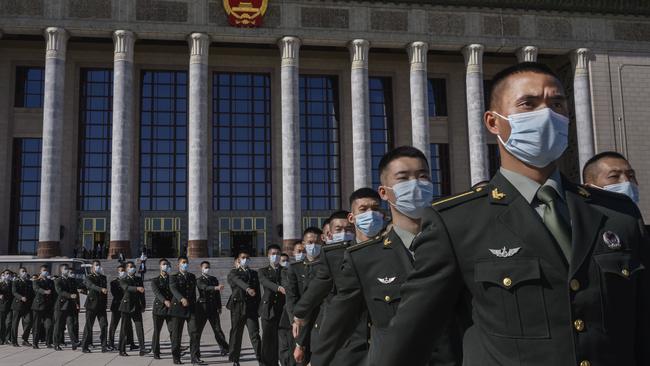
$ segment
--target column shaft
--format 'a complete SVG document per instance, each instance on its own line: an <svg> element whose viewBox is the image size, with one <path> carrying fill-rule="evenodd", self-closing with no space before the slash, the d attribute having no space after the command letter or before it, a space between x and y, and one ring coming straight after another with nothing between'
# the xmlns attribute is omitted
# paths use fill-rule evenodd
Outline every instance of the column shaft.
<svg viewBox="0 0 650 366"><path fill-rule="evenodd" d="M469 143L471 184L474 185L480 182L489 180L488 159L485 131L483 120L485 109L484 102L482 62L483 46L479 44L472 44L463 48L463 53L465 57L466 67L466 90L468 134Z"/></svg>
<svg viewBox="0 0 650 366"><path fill-rule="evenodd" d="M428 161L430 160L430 133L429 122L428 99L428 92L427 60L428 44L424 42L413 42L407 46L407 48L410 64L410 90L412 135L412 145L424 153Z"/></svg>
<svg viewBox="0 0 650 366"><path fill-rule="evenodd" d="M592 113L589 72L589 63L590 53L589 49L581 48L572 52L571 57L574 70L574 100L576 120L577 138L578 146L579 166L581 172L585 164L595 153Z"/></svg>
<svg viewBox="0 0 650 366"><path fill-rule="evenodd" d="M357 39L350 42L349 47L351 59L351 96L353 151L353 161L354 189L372 186L372 174L371 145L369 101L368 60L369 42L361 39Z"/></svg>

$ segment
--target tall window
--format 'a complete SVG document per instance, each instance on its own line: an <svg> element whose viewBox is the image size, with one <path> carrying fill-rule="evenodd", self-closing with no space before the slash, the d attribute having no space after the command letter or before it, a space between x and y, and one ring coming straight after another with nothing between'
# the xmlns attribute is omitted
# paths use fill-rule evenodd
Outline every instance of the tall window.
<svg viewBox="0 0 650 366"><path fill-rule="evenodd" d="M432 78L428 80L428 101L429 117L441 117L448 116L447 109L447 100L446 83L446 79L442 78Z"/></svg>
<svg viewBox="0 0 650 366"><path fill-rule="evenodd" d="M491 178L496 174L500 167L500 153L499 149L498 144L488 144L488 154L489 170L489 174Z"/></svg>
<svg viewBox="0 0 650 366"><path fill-rule="evenodd" d="M371 147L371 154L372 186L376 189L380 184L378 165L382 157L389 149L392 141L391 133L393 116L392 107L392 92L391 79L383 77L371 77L369 80L370 121Z"/></svg>
<svg viewBox="0 0 650 366"><path fill-rule="evenodd" d="M12 180L11 224L12 252L16 254L35 254L37 249L39 232L40 185L41 157L41 138L16 138L14 142L14 152Z"/></svg>
<svg viewBox="0 0 650 366"><path fill-rule="evenodd" d="M14 107L33 108L43 108L44 90L44 67L30 67L18 66L16 70L15 102Z"/></svg>
<svg viewBox="0 0 650 366"><path fill-rule="evenodd" d="M451 192L449 153L449 144L435 143L430 144L431 178L434 188L434 199L449 195Z"/></svg>
<svg viewBox="0 0 650 366"><path fill-rule="evenodd" d="M111 160L112 107L113 72L109 69L81 69L80 99L80 117L79 192L78 209L84 211L105 211L110 209Z"/></svg>
<svg viewBox="0 0 650 366"><path fill-rule="evenodd" d="M183 71L142 71L140 141L140 209L145 211L186 210L187 169L187 73Z"/></svg>
<svg viewBox="0 0 650 366"><path fill-rule="evenodd" d="M337 78L332 76L300 75L300 90L301 184L302 210L331 210L339 208L341 199L340 190L339 144L339 120Z"/></svg>
<svg viewBox="0 0 650 366"><path fill-rule="evenodd" d="M270 76L266 74L234 73L214 73L213 82L213 210L271 210L271 97Z"/></svg>

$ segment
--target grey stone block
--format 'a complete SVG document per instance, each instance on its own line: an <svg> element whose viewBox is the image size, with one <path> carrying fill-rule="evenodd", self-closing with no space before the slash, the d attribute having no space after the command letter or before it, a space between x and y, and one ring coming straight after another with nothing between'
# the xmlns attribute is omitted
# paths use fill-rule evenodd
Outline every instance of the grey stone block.
<svg viewBox="0 0 650 366"><path fill-rule="evenodd" d="M544 39L572 39L572 27L570 21L566 19L558 18L538 18L536 23L537 27L536 33L537 37Z"/></svg>
<svg viewBox="0 0 650 366"><path fill-rule="evenodd" d="M429 17L429 33L437 35L463 35L465 32L465 19L463 15L455 14L436 13L432 13Z"/></svg>
<svg viewBox="0 0 650 366"><path fill-rule="evenodd" d="M262 22L262 27L271 28L277 28L281 26L281 7L278 5L269 5L269 6Z"/></svg>
<svg viewBox="0 0 650 366"><path fill-rule="evenodd" d="M4 15L25 16L43 16L44 10L43 4L43 0L0 0L0 14Z"/></svg>
<svg viewBox="0 0 650 366"><path fill-rule="evenodd" d="M373 10L371 13L371 30L390 31L408 31L408 18L406 12L395 11L391 11Z"/></svg>
<svg viewBox="0 0 650 366"><path fill-rule="evenodd" d="M184 2L153 0L137 0L136 5L136 20L141 21L181 22L188 22L188 4Z"/></svg>
<svg viewBox="0 0 650 366"><path fill-rule="evenodd" d="M111 0L68 0L68 17L72 18L91 19L112 19L112 11Z"/></svg>
<svg viewBox="0 0 650 366"><path fill-rule="evenodd" d="M303 27L322 28L340 28L347 29L349 26L349 12L347 9L333 8L309 8L303 7L301 10L301 24Z"/></svg>
<svg viewBox="0 0 650 366"><path fill-rule="evenodd" d="M633 23L629 22L617 22L613 24L614 33L614 37L616 40L631 41L639 41L650 42L650 23L639 23L637 22Z"/></svg>
<svg viewBox="0 0 650 366"><path fill-rule="evenodd" d="M519 19L516 17L495 15L486 15L481 17L481 33L485 35L506 37L519 36L520 34L520 28Z"/></svg>
<svg viewBox="0 0 650 366"><path fill-rule="evenodd" d="M209 10L208 19L209 24L215 24L219 26L226 26L230 23L228 23L227 15L223 6L223 4L220 0L219 2L210 2L208 5L208 12Z"/></svg>

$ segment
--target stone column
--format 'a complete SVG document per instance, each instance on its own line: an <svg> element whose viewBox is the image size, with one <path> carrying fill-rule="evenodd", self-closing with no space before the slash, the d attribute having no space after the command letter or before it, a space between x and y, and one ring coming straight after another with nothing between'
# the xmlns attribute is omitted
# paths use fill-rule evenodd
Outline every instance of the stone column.
<svg viewBox="0 0 650 366"><path fill-rule="evenodd" d="M351 62L351 100L352 122L354 189L372 186L372 172L370 123L369 102L368 59L368 54L370 45L367 40L359 39L355 39L349 43L348 47L350 52Z"/></svg>
<svg viewBox="0 0 650 366"><path fill-rule="evenodd" d="M60 216L61 204L61 180L63 136L65 85L65 69L68 34L64 28L50 27L45 30L46 48L43 117L40 204L39 241L37 252L38 257L47 258L60 255L60 230L61 220Z"/></svg>
<svg viewBox="0 0 650 366"><path fill-rule="evenodd" d="M299 38L291 36L285 36L278 43L281 53L281 66L282 146L282 185L283 247L285 251L291 250L294 242L301 239L301 199L300 148L299 99L299 50L301 43Z"/></svg>
<svg viewBox="0 0 650 366"><path fill-rule="evenodd" d="M131 254L130 238L131 226L134 219L133 214L133 193L137 191L134 179L133 162L136 158L134 146L135 131L134 110L134 69L133 65L135 36L132 32L125 30L118 30L113 33L114 47L114 65L112 127L111 188L110 237L109 258L117 258L120 252L128 258Z"/></svg>
<svg viewBox="0 0 650 366"><path fill-rule="evenodd" d="M487 146L483 117L485 111L484 100L483 82L482 59L484 46L480 44L471 44L464 47L462 51L465 57L466 71L466 90L468 134L470 159L470 167L471 185L484 181L489 180L489 172Z"/></svg>
<svg viewBox="0 0 650 366"><path fill-rule="evenodd" d="M590 50L586 48L579 48L571 52L571 59L574 72L574 100L575 110L578 148L579 166L581 172L585 164L595 154L592 114L592 109L590 89L589 68Z"/></svg>
<svg viewBox="0 0 650 366"><path fill-rule="evenodd" d="M202 258L208 256L208 208L211 201L208 196L209 170L207 157L209 153L208 148L208 136L209 132L208 119L208 62L210 43L210 37L204 33L192 33L189 38L190 48L189 83L189 134L188 207L188 257L193 258Z"/></svg>
<svg viewBox="0 0 650 366"><path fill-rule="evenodd" d="M517 48L516 55L519 63L526 62L536 62L537 60L538 51L538 47L534 46L525 46L518 49Z"/></svg>
<svg viewBox="0 0 650 366"><path fill-rule="evenodd" d="M424 153L428 162L430 159L430 141L428 99L427 90L428 92L427 61L428 44L420 41L411 43L407 46L407 50L410 64L410 92L411 112L412 134L412 145Z"/></svg>

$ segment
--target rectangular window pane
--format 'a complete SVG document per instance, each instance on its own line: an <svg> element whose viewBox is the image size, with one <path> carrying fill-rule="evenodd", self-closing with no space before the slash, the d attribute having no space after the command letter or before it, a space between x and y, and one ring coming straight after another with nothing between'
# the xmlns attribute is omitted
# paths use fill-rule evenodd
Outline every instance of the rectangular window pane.
<svg viewBox="0 0 650 366"><path fill-rule="evenodd" d="M16 75L15 96L14 107L31 108L43 108L44 88L44 67L30 67L20 66L16 68Z"/></svg>
<svg viewBox="0 0 650 366"><path fill-rule="evenodd" d="M448 116L447 111L447 102L446 83L446 79L440 78L432 78L428 80L428 99L429 117L439 117Z"/></svg>
<svg viewBox="0 0 650 366"><path fill-rule="evenodd" d="M450 194L450 177L449 154L448 144L430 143L431 179L434 186L434 200Z"/></svg>
<svg viewBox="0 0 650 366"><path fill-rule="evenodd" d="M41 152L41 138L16 138L14 142L14 156L12 176L11 215L11 254L17 254L34 255L38 244L39 218Z"/></svg>
<svg viewBox="0 0 650 366"><path fill-rule="evenodd" d="M371 159L372 177L372 184L375 189L380 185L378 166L379 162L383 155L387 152L391 145L393 117L392 108L392 87L390 78L378 77L369 77L370 107Z"/></svg>

